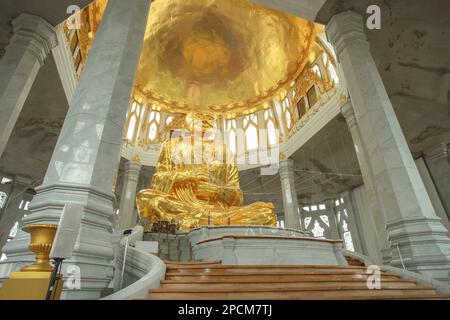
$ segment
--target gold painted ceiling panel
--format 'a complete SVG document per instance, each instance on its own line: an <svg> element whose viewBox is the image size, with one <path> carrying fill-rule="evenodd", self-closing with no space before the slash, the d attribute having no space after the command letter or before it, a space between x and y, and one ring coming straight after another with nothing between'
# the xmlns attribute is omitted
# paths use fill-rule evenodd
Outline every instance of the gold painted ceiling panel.
<svg viewBox="0 0 450 320"><path fill-rule="evenodd" d="M135 97L157 105L157 109L175 113L193 111L221 113L228 118L250 113L267 106L269 101L276 96L282 100L288 89L299 76L315 49L315 31L319 27L313 23L245 0L154 0L151 7L135 85ZM98 0L88 8L90 25L88 41L81 41L88 50L106 5L106 0Z"/></svg>
<svg viewBox="0 0 450 320"><path fill-rule="evenodd" d="M306 63L314 37L314 24L310 22L243 0L157 0L152 4L136 81L137 92L147 99L159 102L172 112L196 111L226 113L241 113L277 94L294 80Z"/></svg>

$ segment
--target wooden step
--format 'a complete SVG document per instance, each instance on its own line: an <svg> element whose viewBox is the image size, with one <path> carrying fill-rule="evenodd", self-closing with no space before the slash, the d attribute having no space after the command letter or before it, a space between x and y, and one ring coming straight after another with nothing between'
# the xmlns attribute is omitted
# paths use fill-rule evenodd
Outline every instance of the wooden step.
<svg viewBox="0 0 450 320"><path fill-rule="evenodd" d="M418 295L413 297L407 298L410 300L450 300L450 295L438 294L436 294L432 296L424 296ZM394 297L390 299L397 300L402 298L397 297Z"/></svg>
<svg viewBox="0 0 450 320"><path fill-rule="evenodd" d="M191 261L185 262L175 261L165 260L164 262L167 266L171 267L172 266L185 266L187 267L194 266L215 265L221 265L221 261L220 260L214 261Z"/></svg>
<svg viewBox="0 0 450 320"><path fill-rule="evenodd" d="M449 295L438 295L433 288L419 285L417 283L388 272L381 272L381 289L368 290L366 282L372 274L366 272L366 267L349 259L350 266L308 265L223 265L218 261L210 261L187 263L167 263L166 279L161 282L161 287L149 290L149 299L200 300L214 300L218 299L229 300L252 300L293 299L303 300L342 299L350 300L371 299L450 299Z"/></svg>
<svg viewBox="0 0 450 320"><path fill-rule="evenodd" d="M161 281L161 283L224 283L240 283L244 284L249 283L275 283L271 277L261 277L255 280L250 279L246 277L235 278L235 280L226 279L222 279L221 277L201 278L197 277L191 280L189 279L183 278L175 280L173 279L166 279ZM339 282L361 282L366 283L368 277L350 277L347 275L337 279L329 279L329 276L325 277L316 277L311 280L303 279L297 282ZM384 277L380 283L393 282L401 282L416 283L413 281L404 279L397 277ZM290 276L286 278L279 279L275 282L280 283L288 283L293 282L292 277Z"/></svg>
<svg viewBox="0 0 450 320"><path fill-rule="evenodd" d="M162 280L160 288L181 289L179 290L188 289L221 288L240 288L244 287L249 288L266 288L269 292L271 288L294 288L298 289L315 287L323 290L327 290L330 288L339 289L343 288L350 289L367 289L367 285L366 281L323 281L319 282L315 281L275 282L220 282L198 281L183 282L167 280ZM381 289L399 289L417 287L416 283L412 281L394 281L384 282L381 282Z"/></svg>
<svg viewBox="0 0 450 320"><path fill-rule="evenodd" d="M281 299L285 300L294 299L302 300L331 299L385 299L396 298L405 299L414 298L414 296L427 297L432 297L436 295L434 289L426 289L420 288L373 290L361 289L357 289L317 290L297 290L292 291L288 290L260 290L247 288L242 290L236 289L212 289L197 290L164 289L152 289L150 295L150 299L197 300L272 300Z"/></svg>
<svg viewBox="0 0 450 320"><path fill-rule="evenodd" d="M260 276L256 275L248 276L228 275L223 275L219 276L215 275L198 277L199 276L174 276L166 277L166 280L188 281L200 279L202 280L223 281L253 282L258 281L280 282L281 281L335 281L352 280L352 279L364 281L368 280L368 276L364 275L341 275L330 274L326 275L294 275L278 276L264 275ZM396 276L387 275L382 278L382 281L388 281L392 279L398 281L399 278Z"/></svg>
<svg viewBox="0 0 450 320"><path fill-rule="evenodd" d="M262 275L266 274L277 275L302 274L369 274L369 275L373 273L366 273L366 269L316 269L312 268L296 269L285 269L281 268L265 269L258 270L257 268L249 269L232 269L222 268L218 269L214 268L204 268L206 269L183 270L175 270L171 269L166 271L167 276L185 275L221 275L227 274L232 275L238 275L242 274L249 275ZM380 272L381 276L388 274L389 273L384 272Z"/></svg>
<svg viewBox="0 0 450 320"><path fill-rule="evenodd" d="M320 273L328 273L339 272L343 273L362 272L366 272L367 268L363 267L341 268L316 268L312 267L296 268L285 268L281 267L265 268L252 267L240 268L230 267L216 266L213 265L205 267L188 268L180 267L175 268L173 267L166 267L167 273L186 273L190 274L209 273L215 273L219 274L225 272L234 274L243 272L248 273L281 273L285 274L290 273L303 273L307 274ZM387 273L382 271L381 271L381 274Z"/></svg>
<svg viewBox="0 0 450 320"><path fill-rule="evenodd" d="M196 269L200 269L209 268L222 265L219 263L221 262L200 262L194 261L196 262L188 261L171 261L163 260L166 265L166 270L183 270L193 268L194 270Z"/></svg>
<svg viewBox="0 0 450 320"><path fill-rule="evenodd" d="M207 263L191 263L187 264L181 263L171 263L167 265L167 270L193 270L206 268L217 269L240 269L244 270L253 269L261 270L274 269L290 270L303 269L320 269L353 270L358 270L367 269L367 267L361 266L352 266L330 265L226 265L218 263L209 263L211 265L210 267L206 265Z"/></svg>
<svg viewBox="0 0 450 320"><path fill-rule="evenodd" d="M342 274L259 274L261 275L253 274L235 274L231 275L226 273L222 274L198 275L181 274L171 275L166 274L166 280L175 280L179 281L181 280L188 281L202 279L200 280L221 281L230 281L245 282L266 281L276 282L283 281L319 281L323 280L332 281L336 281L353 279L357 279L366 281L369 275L363 274L346 273ZM387 274L381 277L381 281L393 279L397 280L401 278L395 275Z"/></svg>

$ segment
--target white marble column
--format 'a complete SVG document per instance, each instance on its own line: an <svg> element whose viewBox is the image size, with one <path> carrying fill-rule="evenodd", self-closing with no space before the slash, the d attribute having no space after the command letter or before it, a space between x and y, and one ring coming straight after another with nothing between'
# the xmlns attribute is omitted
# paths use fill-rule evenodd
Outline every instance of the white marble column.
<svg viewBox="0 0 450 320"><path fill-rule="evenodd" d="M31 187L32 182L29 178L20 176L15 176L13 182L12 188L7 201L6 206L3 210L0 220L0 252L2 252L2 248L6 243L9 237L10 232L15 223L21 219L23 212L19 210L19 206L27 189Z"/></svg>
<svg viewBox="0 0 450 320"><path fill-rule="evenodd" d="M52 26L42 18L26 13L22 13L12 21L13 29L13 34L7 47L5 54L0 61L0 156L2 155L13 129L39 70L50 52L57 44L57 40L55 32Z"/></svg>
<svg viewBox="0 0 450 320"><path fill-rule="evenodd" d="M54 49L53 47L52 53L65 94L68 102L70 103L74 94L78 81L77 74L73 60L73 54L70 48L69 44L66 40L66 36L64 30L64 24L62 23L55 27L55 32L58 40L58 44Z"/></svg>
<svg viewBox="0 0 450 320"><path fill-rule="evenodd" d="M361 235L361 246L364 254L368 256L373 261L379 265L381 262L381 253L376 225L372 216L368 209L368 204L366 186L363 184L351 190L349 194L351 205L354 211L354 219L357 225Z"/></svg>
<svg viewBox="0 0 450 320"><path fill-rule="evenodd" d="M150 0L109 0L88 58L74 95L42 185L36 189L37 193L29 207L31 212L24 220L24 224L35 223L58 223L64 205L68 203L80 204L84 208L81 226L73 257L64 266L77 265L81 270L81 288L77 290L64 290L62 298L79 299L99 298L109 285L113 276L113 267L111 261L113 257L113 250L111 242L112 221L114 213L112 188L114 181L114 175L122 144L122 137L126 114L138 64L150 6ZM28 253L28 240L24 237L18 237L17 241L11 241L8 249L11 254L11 261L21 262Z"/></svg>
<svg viewBox="0 0 450 320"><path fill-rule="evenodd" d="M298 201L296 192L295 188L294 173L294 162L292 159L280 160L279 173L281 181L284 215L285 227L299 230L301 229L299 209Z"/></svg>
<svg viewBox="0 0 450 320"><path fill-rule="evenodd" d="M126 162L125 165L123 179L121 196L120 198L119 213L117 225L117 229L121 229L132 228L137 225L137 213L135 209L135 201L137 188L141 167L139 159L133 159Z"/></svg>
<svg viewBox="0 0 450 320"><path fill-rule="evenodd" d="M450 219L450 155L448 149L450 145L450 139L438 145L434 146L429 149L425 151L424 158L425 163L434 184L438 193L448 219Z"/></svg>
<svg viewBox="0 0 450 320"><path fill-rule="evenodd" d="M329 239L338 240L336 239L341 239L341 236L339 231L339 227L337 223L336 212L335 214L334 204L334 200L325 200L324 203L326 207L325 211L329 221Z"/></svg>
<svg viewBox="0 0 450 320"><path fill-rule="evenodd" d="M364 216L363 218L364 221L371 224L371 234L364 234L367 238L366 241L372 242L372 245L368 246L369 251L368 254L377 263L389 262L390 261L388 238L383 208L379 204L373 179L373 175L369 159L368 160L367 150L361 138L360 130L358 127L351 100L347 100L345 104L341 108L341 112L345 119L353 141L355 150L362 175L367 196L367 212L359 213ZM383 260L383 254L387 254L389 257Z"/></svg>
<svg viewBox="0 0 450 320"><path fill-rule="evenodd" d="M401 259L408 270L419 272L450 284L450 240L444 227L435 213L417 169L377 68L369 50L369 44L364 33L364 22L362 16L350 11L334 15L326 27L327 38L334 47L348 85L348 89L353 105L356 121L370 166L370 172L379 206L384 211L392 257L391 265L402 267Z"/></svg>
<svg viewBox="0 0 450 320"><path fill-rule="evenodd" d="M285 123L281 105L279 101L275 100L273 100L273 108L274 114L278 122L280 131L280 136L281 142L287 140L288 134L288 130L286 127L286 123Z"/></svg>
<svg viewBox="0 0 450 320"><path fill-rule="evenodd" d="M431 176L424 158L422 157L415 160L418 170L427 191L437 216L441 219L441 221L445 227L449 231L450 229L450 223L449 219L446 214L445 208L444 208L440 197L436 189L435 185ZM444 179L450 180L450 170L446 172L446 177L444 174Z"/></svg>
<svg viewBox="0 0 450 320"><path fill-rule="evenodd" d="M347 211L348 230L351 232L354 248L356 252L365 253L362 248L361 243L362 243L361 238L361 230L358 225L356 218L356 213L351 202L350 191L346 191L341 194L341 198L343 198L344 202L341 206L343 206Z"/></svg>

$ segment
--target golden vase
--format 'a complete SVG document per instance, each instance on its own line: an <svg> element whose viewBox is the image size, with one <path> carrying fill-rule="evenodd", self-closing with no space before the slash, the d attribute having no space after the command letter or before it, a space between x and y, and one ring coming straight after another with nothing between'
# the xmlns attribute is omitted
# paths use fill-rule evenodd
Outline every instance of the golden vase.
<svg viewBox="0 0 450 320"><path fill-rule="evenodd" d="M27 225L22 228L23 231L30 233L31 237L30 242L29 249L36 254L35 262L32 265L23 267L21 271L47 272L51 272L53 269L49 262L49 257L51 249L55 236L57 228L57 224L30 224L32 225Z"/></svg>

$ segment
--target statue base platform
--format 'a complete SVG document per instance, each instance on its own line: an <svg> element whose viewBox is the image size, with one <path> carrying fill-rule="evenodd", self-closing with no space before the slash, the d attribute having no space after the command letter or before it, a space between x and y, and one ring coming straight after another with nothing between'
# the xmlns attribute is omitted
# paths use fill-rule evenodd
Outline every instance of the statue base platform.
<svg viewBox="0 0 450 320"><path fill-rule="evenodd" d="M192 230L188 233L188 237L191 244L193 246L199 242L213 238L216 238L226 236L259 236L263 235L268 236L297 237L308 237L310 236L309 232L302 231L293 229L265 226L246 226L232 225L230 226L206 226L198 228Z"/></svg>
<svg viewBox="0 0 450 320"><path fill-rule="evenodd" d="M342 247L342 241L308 237L306 233L298 230L286 229L273 227L243 226L225 226L221 227L204 227L192 230L188 235L192 248L194 260L220 261L224 264L251 265L278 265L282 264L301 265L347 265L347 262L341 251Z"/></svg>

